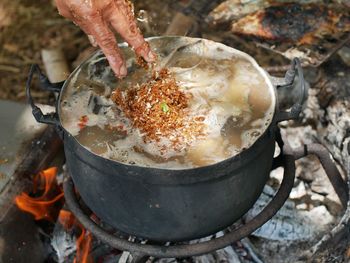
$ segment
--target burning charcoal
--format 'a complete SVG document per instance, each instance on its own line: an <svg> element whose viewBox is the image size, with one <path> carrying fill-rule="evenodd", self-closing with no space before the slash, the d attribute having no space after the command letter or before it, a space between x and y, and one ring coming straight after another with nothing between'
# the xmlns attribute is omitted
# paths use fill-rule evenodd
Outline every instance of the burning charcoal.
<svg viewBox="0 0 350 263"><path fill-rule="evenodd" d="M249 15L232 24L232 32L240 34L253 36L267 40L280 41L291 41L296 42L299 44L310 44L314 42L314 39L322 35L329 35L341 30L348 31L350 30L350 21L348 15L328 9L327 5L313 4L302 5L298 3L286 3L288 4L273 5L263 10Z"/></svg>
<svg viewBox="0 0 350 263"><path fill-rule="evenodd" d="M209 15L208 19L211 24L231 23L231 32L237 35L244 36L252 40L262 47L282 55L289 59L299 57L305 64L310 65L317 66L325 61L344 44L348 42L350 29L350 16L349 9L346 5L346 1L334 1L330 4L326 4L322 1L299 1L295 2L279 0L275 1L243 1L229 0L220 5ZM244 41L244 48L248 47L246 41ZM253 49L250 53L256 53Z"/></svg>
<svg viewBox="0 0 350 263"><path fill-rule="evenodd" d="M33 190L31 195L23 192L15 198L16 205L22 210L33 215L36 221L38 220L50 222L50 224L55 223L58 218L58 223L56 223L51 244L57 254L58 262L67 262L67 258L71 256L74 257L75 262L88 262L89 258L89 252L92 240L92 236L75 219L72 213L66 210L62 209L63 201L63 195L62 188L58 184L56 179L57 173L57 167L52 167L38 173L33 180ZM75 236L78 232L79 237ZM71 254L76 251L74 255Z"/></svg>

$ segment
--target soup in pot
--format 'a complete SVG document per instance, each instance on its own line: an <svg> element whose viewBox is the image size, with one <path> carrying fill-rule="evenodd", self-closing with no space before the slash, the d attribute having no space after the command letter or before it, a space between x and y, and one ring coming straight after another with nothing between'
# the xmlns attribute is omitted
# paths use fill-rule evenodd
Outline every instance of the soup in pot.
<svg viewBox="0 0 350 263"><path fill-rule="evenodd" d="M155 40L149 43L158 56L158 61L154 68L145 69L139 66L129 49L125 48L129 73L125 79L115 81L113 74L102 56L96 56L79 69L83 74L78 72L76 78L71 80L61 99L61 119L63 127L70 133L84 146L96 154L125 164L170 169L186 169L214 164L236 155L253 144L266 130L272 121L275 105L273 89L266 75L249 56L220 44L196 39L191 42L175 46L170 51Z"/></svg>

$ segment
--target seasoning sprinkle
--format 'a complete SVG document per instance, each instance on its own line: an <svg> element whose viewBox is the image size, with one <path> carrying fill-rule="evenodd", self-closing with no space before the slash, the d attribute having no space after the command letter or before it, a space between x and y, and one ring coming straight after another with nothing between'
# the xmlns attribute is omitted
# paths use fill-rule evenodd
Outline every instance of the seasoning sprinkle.
<svg viewBox="0 0 350 263"><path fill-rule="evenodd" d="M143 135L145 142L150 141L155 141L159 142L162 138L166 138L172 142L173 149L183 150L184 145L189 145L194 139L204 135L204 122L205 118L202 116L191 116L189 111L188 104L190 96L180 89L174 77L167 69L163 69L158 72L152 74L152 78L146 82L140 85L136 85L125 90L116 89L112 95L112 99L120 109L132 122L134 127L138 128Z"/></svg>

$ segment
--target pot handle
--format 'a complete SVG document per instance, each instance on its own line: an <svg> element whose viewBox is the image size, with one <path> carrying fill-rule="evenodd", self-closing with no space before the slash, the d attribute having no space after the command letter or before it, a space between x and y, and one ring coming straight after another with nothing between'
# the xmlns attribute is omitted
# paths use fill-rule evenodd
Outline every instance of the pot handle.
<svg viewBox="0 0 350 263"><path fill-rule="evenodd" d="M312 144L306 144L300 147L291 150L293 156L296 161L302 158L311 154L317 156L326 174L341 202L345 209L349 200L349 186L346 180L343 179L339 171L331 157L330 153L323 145L316 143ZM290 147L287 141L281 137L280 129L277 129L276 134L276 141L281 151L279 155L273 159L272 170L283 166L285 145L287 144L287 149L291 148Z"/></svg>
<svg viewBox="0 0 350 263"><path fill-rule="evenodd" d="M300 85L300 95L298 100L289 110L285 111L281 111L277 113L276 118L275 117L276 122L279 122L287 120L296 119L298 118L301 112L303 103L304 103L306 99L305 88L305 82L303 72L300 61L298 58L294 58L292 61L291 67L286 73L284 78L282 82L277 84L277 88L285 88L290 87L293 85L295 78L296 74L298 74Z"/></svg>
<svg viewBox="0 0 350 263"><path fill-rule="evenodd" d="M349 187L346 180L343 179L338 169L335 164L335 161L332 160L330 152L321 144L315 143L313 144L307 144L301 147L293 149L295 159L297 160L311 154L315 155L319 160L328 178L332 185L342 204L345 209L349 200Z"/></svg>
<svg viewBox="0 0 350 263"><path fill-rule="evenodd" d="M37 122L47 124L59 125L59 121L57 112L47 113L49 114L43 114L42 110L37 106L35 104L33 99L31 95L31 89L32 79L35 73L38 75L40 83L39 87L44 90L58 93L60 92L64 82L52 83L48 80L48 79L42 72L40 68L37 64L33 64L30 69L28 77L26 84L26 92L27 100L32 109L32 113Z"/></svg>

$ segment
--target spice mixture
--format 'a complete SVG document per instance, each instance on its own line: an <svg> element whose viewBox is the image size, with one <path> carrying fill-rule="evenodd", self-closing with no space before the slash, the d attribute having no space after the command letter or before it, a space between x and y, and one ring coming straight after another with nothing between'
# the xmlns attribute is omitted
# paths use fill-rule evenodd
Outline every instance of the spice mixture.
<svg viewBox="0 0 350 263"><path fill-rule="evenodd" d="M112 95L112 99L124 114L128 118L132 121L134 127L138 128L142 133L144 142L148 142L153 141L160 142L163 137L167 139L171 142L173 149L180 150L189 145L194 140L204 136L204 116L191 116L189 111L188 104L192 95L181 90L172 74L167 69L163 69L158 72L154 72L152 78L145 83L124 90L116 89Z"/></svg>

